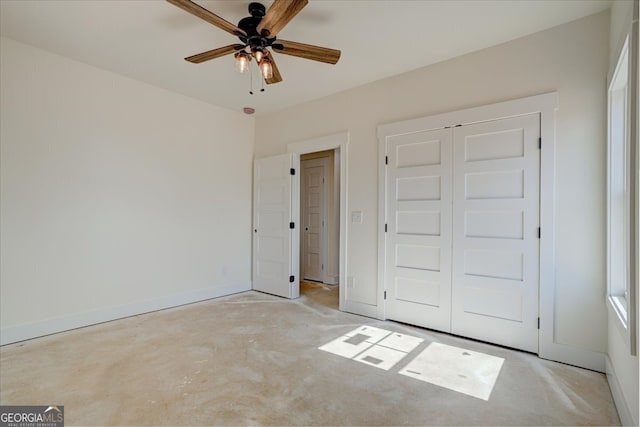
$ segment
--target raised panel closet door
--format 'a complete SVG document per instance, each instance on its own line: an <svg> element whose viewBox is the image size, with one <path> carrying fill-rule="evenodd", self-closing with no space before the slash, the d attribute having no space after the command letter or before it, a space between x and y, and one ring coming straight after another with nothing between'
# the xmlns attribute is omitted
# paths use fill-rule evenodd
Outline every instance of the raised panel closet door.
<svg viewBox="0 0 640 427"><path fill-rule="evenodd" d="M539 221L540 121L538 113L458 127L453 129L453 246L452 333L538 353L539 240L538 233Z"/></svg>
<svg viewBox="0 0 640 427"><path fill-rule="evenodd" d="M387 141L388 160L386 184L387 204L387 219L385 281L387 293L386 314L388 318L446 332L450 332L451 292L451 190L451 129L443 129L391 137Z"/></svg>

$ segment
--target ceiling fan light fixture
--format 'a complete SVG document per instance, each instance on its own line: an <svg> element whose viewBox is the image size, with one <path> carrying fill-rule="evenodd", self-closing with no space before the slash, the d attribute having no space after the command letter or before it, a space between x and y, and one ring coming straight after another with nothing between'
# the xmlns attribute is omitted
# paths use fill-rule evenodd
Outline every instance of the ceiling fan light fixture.
<svg viewBox="0 0 640 427"><path fill-rule="evenodd" d="M239 51L241 52L238 52L234 55L236 60L236 66L237 70L241 73L244 73L249 71L249 66L251 59L251 55L244 51Z"/></svg>
<svg viewBox="0 0 640 427"><path fill-rule="evenodd" d="M265 57L259 64L262 75L264 79L268 80L272 78L273 78L273 68L271 62L268 58Z"/></svg>
<svg viewBox="0 0 640 427"><path fill-rule="evenodd" d="M267 54L264 50L263 48L252 48L252 52L253 56L259 64L260 63L261 63L264 58Z"/></svg>

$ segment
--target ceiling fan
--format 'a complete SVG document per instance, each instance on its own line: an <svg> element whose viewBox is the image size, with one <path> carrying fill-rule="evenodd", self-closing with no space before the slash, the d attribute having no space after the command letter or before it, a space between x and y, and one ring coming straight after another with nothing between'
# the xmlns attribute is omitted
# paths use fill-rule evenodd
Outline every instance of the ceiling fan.
<svg viewBox="0 0 640 427"><path fill-rule="evenodd" d="M213 13L190 0L166 0L170 3L208 22L217 27L238 37L241 43L236 43L190 56L184 59L193 63L200 63L234 53L237 68L241 72L248 71L251 60L255 59L264 80L268 84L282 82L282 77L277 67L272 51L311 60L332 64L336 64L340 57L341 51L292 41L277 39L277 34L308 4L308 0L275 0L268 10L261 3L253 2L249 4L248 9L251 16L241 19L237 26Z"/></svg>

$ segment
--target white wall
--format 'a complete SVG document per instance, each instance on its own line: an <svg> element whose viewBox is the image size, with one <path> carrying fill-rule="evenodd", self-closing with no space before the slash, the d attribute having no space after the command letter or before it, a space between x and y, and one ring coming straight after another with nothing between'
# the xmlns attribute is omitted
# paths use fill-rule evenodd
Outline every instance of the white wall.
<svg viewBox="0 0 640 427"><path fill-rule="evenodd" d="M349 300L375 306L377 290L377 170L378 166L376 128L380 124L424 116L554 91L559 91L560 106L557 118L556 185L556 273L555 342L588 351L604 353L606 349L605 267L604 234L605 208L605 143L606 79L608 64L609 14L605 12L514 41L463 56L256 119L256 158L286 152L286 144L347 130L350 135L348 158L348 211L363 211L364 223L349 223L348 233L347 274L354 277L355 288L347 290ZM418 49L428 49L433 40L422 44Z"/></svg>
<svg viewBox="0 0 640 427"><path fill-rule="evenodd" d="M619 413L623 422L629 425L638 425L640 421L639 412L639 361L638 356L631 356L629 349L615 313L610 310L608 317L607 375ZM613 3L611 11L609 68L609 78L613 74L622 46L631 26L632 10L632 2L619 0ZM639 295L636 292L636 314L640 308ZM638 322L636 332L640 329L640 322ZM640 320L640 317L636 317L636 321ZM636 343L639 338L636 334Z"/></svg>
<svg viewBox="0 0 640 427"><path fill-rule="evenodd" d="M3 38L0 47L0 114L1 176L0 225L1 241L0 320L3 343L146 311L250 289L251 189L254 120L239 113L219 108Z"/></svg>

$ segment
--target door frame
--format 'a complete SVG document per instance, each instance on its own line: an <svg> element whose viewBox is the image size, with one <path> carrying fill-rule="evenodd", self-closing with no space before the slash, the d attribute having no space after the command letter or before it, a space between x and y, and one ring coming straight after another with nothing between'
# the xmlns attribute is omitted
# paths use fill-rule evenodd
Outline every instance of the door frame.
<svg viewBox="0 0 640 427"><path fill-rule="evenodd" d="M386 214L386 193L385 189L386 173L385 165L386 147L386 137L488 121L536 113L540 114L540 133L542 140L540 163L540 225L542 232L540 240L539 279L539 310L540 318L539 341L539 357L567 362L599 371L603 369L603 360L602 353L572 347L556 341L555 336L555 219L555 140L556 114L559 107L559 96L556 91L539 95L409 120L381 125L378 128L379 151L378 188L379 207L378 212L378 271L377 318L386 319L384 294L385 288L385 271L384 267L386 240L384 226L387 221Z"/></svg>
<svg viewBox="0 0 640 427"><path fill-rule="evenodd" d="M301 176L300 155L321 151L338 149L340 159L340 204L339 257L339 311L353 311L348 300L346 282L348 268L347 261L347 247L348 224L347 220L348 204L347 190L348 186L348 148L350 135L347 131L288 144L287 151L294 154L293 167L298 172L294 176L294 191L292 199L292 209L294 214L299 216L300 208L300 180ZM293 248L297 253L293 254L294 262L300 262L299 234L298 236L298 245ZM300 219L296 223L301 224Z"/></svg>

